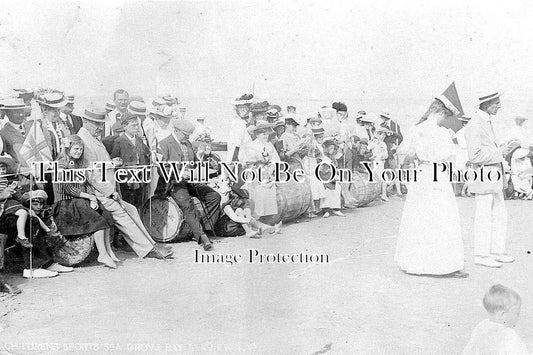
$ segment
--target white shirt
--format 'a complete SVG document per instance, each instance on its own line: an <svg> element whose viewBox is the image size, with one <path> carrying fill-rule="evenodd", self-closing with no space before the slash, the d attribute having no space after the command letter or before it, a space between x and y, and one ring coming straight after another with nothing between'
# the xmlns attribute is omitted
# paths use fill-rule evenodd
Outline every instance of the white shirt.
<svg viewBox="0 0 533 355"><path fill-rule="evenodd" d="M515 331L515 330L487 319L480 322L473 331L470 339L462 354L465 355L479 355L483 354L506 355L523 355L530 354L525 344Z"/></svg>
<svg viewBox="0 0 533 355"><path fill-rule="evenodd" d="M111 129L113 125L117 122L117 119L120 119L125 114L116 109L108 113L108 120L105 124L104 129L104 136L108 136L112 135L112 131Z"/></svg>

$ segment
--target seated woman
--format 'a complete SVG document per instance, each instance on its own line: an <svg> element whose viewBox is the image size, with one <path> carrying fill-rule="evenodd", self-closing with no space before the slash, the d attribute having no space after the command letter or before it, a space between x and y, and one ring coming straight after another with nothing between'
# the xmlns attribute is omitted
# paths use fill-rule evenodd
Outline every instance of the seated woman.
<svg viewBox="0 0 533 355"><path fill-rule="evenodd" d="M217 236L226 237L235 237L244 235L251 238L261 238L262 234L272 235L279 232L279 226L272 227L258 221L252 217L249 205L249 195L247 191L240 188L238 184L234 184L228 192L229 196L228 201L222 204L222 215L215 224L215 231Z"/></svg>
<svg viewBox="0 0 533 355"><path fill-rule="evenodd" d="M272 163L281 161L274 146L269 140L269 135L274 133L271 124L264 122L258 122L254 128L252 133L256 136L255 140L244 146L243 152L239 156L239 160L247 165L247 167L252 167L257 171L262 173L262 181L257 180L245 184L244 188L248 190L250 195L252 215L257 219L264 216L276 215L278 211L276 191L276 184L270 178Z"/></svg>
<svg viewBox="0 0 533 355"><path fill-rule="evenodd" d="M94 239L99 255L97 261L110 268L117 268L116 262L120 261L113 252L111 247L109 229L113 224L113 220L110 214L102 207L93 193L92 186L86 181L76 182L73 177L78 174L68 174L76 172L71 169L83 169L89 167L83 156L84 144L81 138L76 135L71 135L68 139L64 150L58 158L58 169L63 169L63 178L69 177L71 181L54 183L55 203L53 207L53 215L59 232L65 236L76 236L94 233ZM84 175L85 171L78 171Z"/></svg>

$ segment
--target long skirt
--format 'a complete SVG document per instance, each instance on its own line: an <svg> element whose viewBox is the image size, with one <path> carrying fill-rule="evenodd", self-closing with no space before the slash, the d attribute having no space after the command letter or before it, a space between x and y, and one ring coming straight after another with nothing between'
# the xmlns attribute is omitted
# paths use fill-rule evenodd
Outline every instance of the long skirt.
<svg viewBox="0 0 533 355"><path fill-rule="evenodd" d="M98 210L95 210L90 207L90 200L79 198L60 200L53 206L52 211L54 219L59 231L63 236L72 236L88 234L111 227L114 223L111 214L104 209L100 202Z"/></svg>
<svg viewBox="0 0 533 355"><path fill-rule="evenodd" d="M451 184L445 181L437 182L432 182L432 167L428 165L420 165L421 172L419 181L409 185L409 189L403 211L397 243L395 259L399 267L407 273L441 275L452 273L464 269L464 248L461 233L458 207Z"/></svg>

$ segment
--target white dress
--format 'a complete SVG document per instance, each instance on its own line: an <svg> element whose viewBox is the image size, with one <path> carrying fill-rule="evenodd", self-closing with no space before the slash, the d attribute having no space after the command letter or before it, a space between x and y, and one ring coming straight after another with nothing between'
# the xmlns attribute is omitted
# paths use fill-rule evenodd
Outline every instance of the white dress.
<svg viewBox="0 0 533 355"><path fill-rule="evenodd" d="M450 161L455 151L455 147L447 130L436 125L436 117L429 116L428 120L417 126L411 139L413 149L421 163L418 167L421 171L416 182L410 184L402 216L397 243L395 259L400 269L408 273L417 274L443 275L462 270L464 266L464 249L460 226L458 207L451 184L444 174L437 182L433 182L433 162Z"/></svg>

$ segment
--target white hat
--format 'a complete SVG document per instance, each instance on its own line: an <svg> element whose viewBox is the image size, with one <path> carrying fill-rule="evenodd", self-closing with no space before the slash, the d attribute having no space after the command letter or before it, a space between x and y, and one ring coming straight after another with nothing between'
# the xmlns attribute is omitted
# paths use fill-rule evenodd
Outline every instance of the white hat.
<svg viewBox="0 0 533 355"><path fill-rule="evenodd" d="M480 97L479 98L478 105L479 105L484 102L490 101L494 99L498 98L503 95L503 93L499 93L497 92L492 94Z"/></svg>

